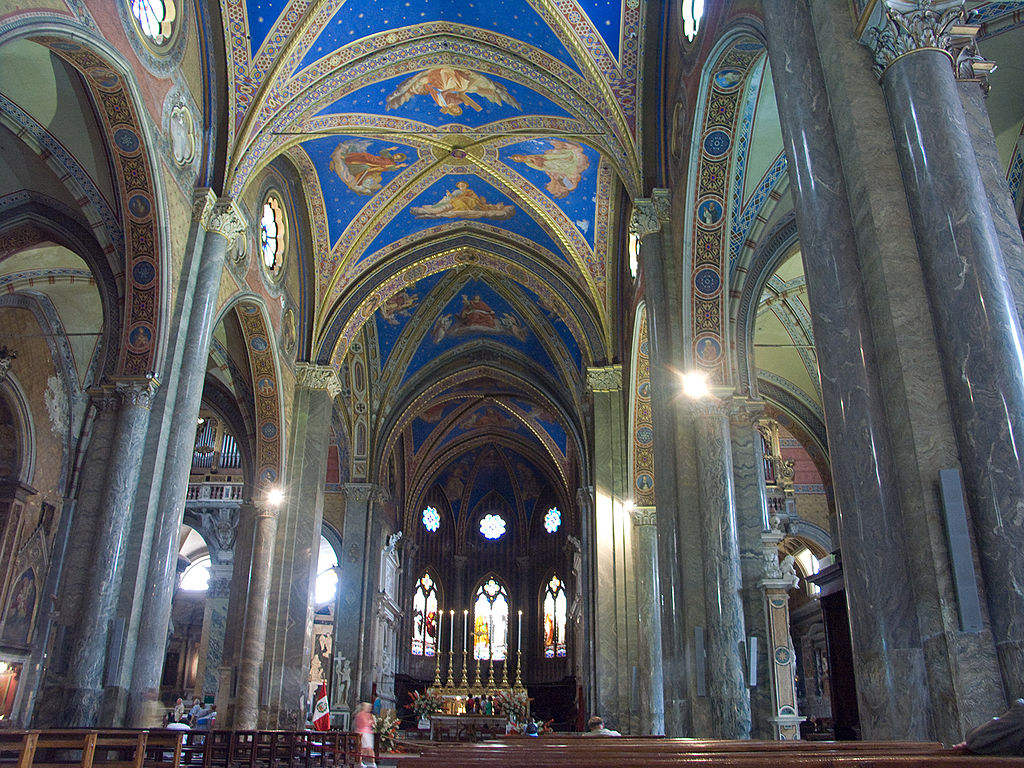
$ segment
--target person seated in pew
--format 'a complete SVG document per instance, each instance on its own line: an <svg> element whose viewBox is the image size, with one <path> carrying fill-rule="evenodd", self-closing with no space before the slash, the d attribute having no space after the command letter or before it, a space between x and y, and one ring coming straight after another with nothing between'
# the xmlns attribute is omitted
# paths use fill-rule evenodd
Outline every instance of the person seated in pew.
<svg viewBox="0 0 1024 768"><path fill-rule="evenodd" d="M592 716L588 722L588 731L582 735L587 736L606 736L617 737L622 735L618 731L605 727L603 720L600 716Z"/></svg>
<svg viewBox="0 0 1024 768"><path fill-rule="evenodd" d="M971 730L967 733L964 741L954 746L958 751L974 754L985 755L1024 756L1024 699L1016 699L1006 712Z"/></svg>

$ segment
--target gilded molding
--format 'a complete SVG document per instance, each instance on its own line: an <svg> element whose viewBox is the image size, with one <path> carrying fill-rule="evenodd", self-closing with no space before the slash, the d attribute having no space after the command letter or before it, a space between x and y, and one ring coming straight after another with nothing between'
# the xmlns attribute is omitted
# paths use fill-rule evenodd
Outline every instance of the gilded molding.
<svg viewBox="0 0 1024 768"><path fill-rule="evenodd" d="M247 230L246 219L234 199L223 198L218 200L209 216L209 222L206 228L211 233L219 234L231 243L240 235L244 234Z"/></svg>
<svg viewBox="0 0 1024 768"><path fill-rule="evenodd" d="M331 366L323 366L307 363L297 363L295 369L297 386L318 390L323 389L328 391L332 399L338 396L342 389L341 383L336 369Z"/></svg>
<svg viewBox="0 0 1024 768"><path fill-rule="evenodd" d="M622 389L622 366L618 364L601 367L587 367L587 386L590 391L595 392L604 392L617 391Z"/></svg>

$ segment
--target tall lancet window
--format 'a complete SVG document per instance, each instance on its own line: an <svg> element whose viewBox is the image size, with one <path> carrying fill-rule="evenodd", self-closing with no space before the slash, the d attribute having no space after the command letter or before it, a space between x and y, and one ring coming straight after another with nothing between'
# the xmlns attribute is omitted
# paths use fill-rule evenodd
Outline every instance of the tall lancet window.
<svg viewBox="0 0 1024 768"><path fill-rule="evenodd" d="M418 582L413 601L413 628L411 648L411 654L421 656L436 656L438 637L437 623L438 617L438 603L437 588L429 573L424 573Z"/></svg>
<svg viewBox="0 0 1024 768"><path fill-rule="evenodd" d="M482 584L477 590L474 605L474 658L481 660L505 660L507 655L509 602L507 589L492 577Z"/></svg>
<svg viewBox="0 0 1024 768"><path fill-rule="evenodd" d="M547 585L543 601L544 623L544 654L546 658L564 657L566 653L567 600L563 582L554 574Z"/></svg>

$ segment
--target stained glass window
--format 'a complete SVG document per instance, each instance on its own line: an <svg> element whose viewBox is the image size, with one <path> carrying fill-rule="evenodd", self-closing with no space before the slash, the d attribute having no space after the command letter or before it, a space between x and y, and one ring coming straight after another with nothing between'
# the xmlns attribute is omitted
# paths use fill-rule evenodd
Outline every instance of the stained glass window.
<svg viewBox="0 0 1024 768"><path fill-rule="evenodd" d="M546 658L562 657L566 656L566 640L567 600L563 582L554 574L547 585L543 601L544 627L544 654Z"/></svg>
<svg viewBox="0 0 1024 768"><path fill-rule="evenodd" d="M428 506L423 510L422 517L422 521L425 528L431 532L436 532L439 528L440 520L440 516L437 510L433 507Z"/></svg>
<svg viewBox="0 0 1024 768"><path fill-rule="evenodd" d="M559 510L553 507L547 511L544 520L544 526L546 531L550 533L555 533L559 528L561 520L561 515Z"/></svg>
<svg viewBox="0 0 1024 768"><path fill-rule="evenodd" d="M339 564L336 552L327 538L321 535L317 571L317 576L315 584L315 604L319 607L333 602L337 592L338 579L337 568Z"/></svg>
<svg viewBox="0 0 1024 768"><path fill-rule="evenodd" d="M495 540L501 537L506 532L506 524L504 520L500 515L494 514L487 514L481 519L480 526L480 532L486 539Z"/></svg>
<svg viewBox="0 0 1024 768"><path fill-rule="evenodd" d="M262 218L260 222L261 244L261 252L264 266L270 271L275 271L279 266L279 257L281 253L284 230L280 203L275 196L268 196L264 204Z"/></svg>
<svg viewBox="0 0 1024 768"><path fill-rule="evenodd" d="M437 638L438 602L437 589L429 573L424 573L419 580L413 600L413 628L411 649L412 655L425 656L435 656L437 649Z"/></svg>
<svg viewBox="0 0 1024 768"><path fill-rule="evenodd" d="M162 0L131 0L131 10L142 32L156 44L162 44L170 37L172 23L175 15L173 3Z"/></svg>
<svg viewBox="0 0 1024 768"><path fill-rule="evenodd" d="M704 12L705 0L682 0L681 8L684 24L684 33L688 41L692 42L695 38L699 29L700 22Z"/></svg>
<svg viewBox="0 0 1024 768"><path fill-rule="evenodd" d="M474 628L473 632L474 658L481 660L503 660L507 657L509 602L507 589L492 577L478 588L474 603Z"/></svg>

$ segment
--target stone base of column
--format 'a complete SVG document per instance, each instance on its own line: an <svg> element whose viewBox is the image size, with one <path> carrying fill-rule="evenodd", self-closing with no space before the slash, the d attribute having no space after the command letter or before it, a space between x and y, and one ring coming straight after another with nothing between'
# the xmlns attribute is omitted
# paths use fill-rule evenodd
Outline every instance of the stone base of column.
<svg viewBox="0 0 1024 768"><path fill-rule="evenodd" d="M1024 689L1024 641L1014 640L996 644L996 649L1003 675L1004 689L1009 692L1011 699L1021 694Z"/></svg>
<svg viewBox="0 0 1024 768"><path fill-rule="evenodd" d="M66 689L65 707L62 720L65 727L95 727L98 723L99 714L104 693L102 689L80 688Z"/></svg>
<svg viewBox="0 0 1024 768"><path fill-rule="evenodd" d="M781 714L775 717L769 718L769 722L773 723L774 731L774 736L776 740L800 740L799 724L804 721L806 717L794 714L790 715Z"/></svg>
<svg viewBox="0 0 1024 768"><path fill-rule="evenodd" d="M855 669L861 730L861 738L869 740L929 740L929 708L927 702L922 700L928 690L923 650L918 649L889 649L886 654L867 652L855 656ZM891 712L903 713L903 721L895 724L889 716ZM886 658L892 668L886 669Z"/></svg>

